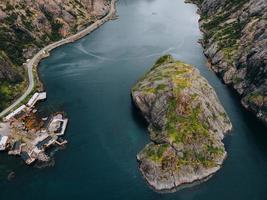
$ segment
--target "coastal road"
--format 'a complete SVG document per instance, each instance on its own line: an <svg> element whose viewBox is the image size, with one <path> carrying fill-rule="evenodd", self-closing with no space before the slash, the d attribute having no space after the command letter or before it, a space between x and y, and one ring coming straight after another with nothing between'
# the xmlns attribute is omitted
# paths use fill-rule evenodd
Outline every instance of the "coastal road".
<svg viewBox="0 0 267 200"><path fill-rule="evenodd" d="M101 19L98 20L83 30L73 35L49 45L40 50L35 56L26 63L26 68L27 68L29 84L27 90L14 102L0 113L0 117L4 117L6 115L13 109L17 106L33 91L34 85L34 81L33 68L38 65L41 59L48 56L48 52L62 45L73 42L89 34L102 25L106 22L113 18L113 17L116 12L116 0L112 0L109 12L106 16Z"/></svg>

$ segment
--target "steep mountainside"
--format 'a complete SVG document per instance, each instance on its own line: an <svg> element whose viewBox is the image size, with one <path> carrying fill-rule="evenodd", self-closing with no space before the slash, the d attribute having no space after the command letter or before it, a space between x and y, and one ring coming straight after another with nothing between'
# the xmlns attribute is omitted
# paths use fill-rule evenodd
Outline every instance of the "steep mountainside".
<svg viewBox="0 0 267 200"><path fill-rule="evenodd" d="M253 112L260 119L267 125L267 0L190 0L190 2L196 3L199 7L201 17L200 22L201 28L204 33L203 45L205 49L204 53L210 60L212 69L223 78L224 82L232 86L242 96L242 103L245 107Z"/></svg>
<svg viewBox="0 0 267 200"><path fill-rule="evenodd" d="M153 67L134 87L132 91L132 96L135 103L149 123L149 130L151 141L138 155L137 158L140 164L140 169L145 178L152 187L158 190L170 190L180 185L194 182L207 177L215 173L221 166L226 154L222 140L225 133L231 130L232 126L212 87L208 83L200 74L197 69L189 65L179 61L175 61L172 57L167 55L159 59Z"/></svg>
<svg viewBox="0 0 267 200"><path fill-rule="evenodd" d="M22 65L27 59L32 57L40 48L52 42L60 39L74 33L107 14L109 8L110 0L25 0L2 0L0 3L0 111L8 103L17 95L22 91L25 85L24 74L25 72Z"/></svg>

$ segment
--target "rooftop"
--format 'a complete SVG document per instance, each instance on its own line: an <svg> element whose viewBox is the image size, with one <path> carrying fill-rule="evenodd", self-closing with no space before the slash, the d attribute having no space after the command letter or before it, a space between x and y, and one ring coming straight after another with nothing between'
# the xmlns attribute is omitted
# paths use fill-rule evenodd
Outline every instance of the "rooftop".
<svg viewBox="0 0 267 200"><path fill-rule="evenodd" d="M16 141L13 145L11 150L15 151L13 150L19 150L21 145L21 141Z"/></svg>
<svg viewBox="0 0 267 200"><path fill-rule="evenodd" d="M25 162L30 159L31 159L31 158L27 152L23 151L22 153L21 151L21 156L22 158Z"/></svg>
<svg viewBox="0 0 267 200"><path fill-rule="evenodd" d="M36 144L36 147L39 149L43 147L45 145L49 143L49 142L52 138L52 136L48 136L48 137L41 141Z"/></svg>

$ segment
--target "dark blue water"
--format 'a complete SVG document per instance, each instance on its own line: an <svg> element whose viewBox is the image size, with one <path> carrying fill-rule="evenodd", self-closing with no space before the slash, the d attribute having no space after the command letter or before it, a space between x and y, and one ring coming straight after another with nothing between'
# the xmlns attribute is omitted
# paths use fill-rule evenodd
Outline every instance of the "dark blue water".
<svg viewBox="0 0 267 200"><path fill-rule="evenodd" d="M65 150L58 151L55 155L55 167L40 169L25 166L19 158L9 157L4 152L0 154L0 168L2 176L0 183L0 200L27 199L61 199L134 200L171 199L217 200L234 199L261 200L267 198L267 133L265 128L251 116L241 108L239 100L231 90L222 84L214 74L207 69L201 46L196 41L202 37L197 24L196 6L184 4L182 0L119 0L118 5L119 20L109 22L93 33L79 41L53 51L50 57L42 62L40 68L40 73L48 94L48 100L43 105L43 109L50 111L64 110L68 115L70 122L66 135L69 142ZM177 58L197 66L201 72L215 88L233 123L235 129L225 140L227 150L229 155L222 169L211 179L205 183L170 194L159 194L150 189L139 173L135 156L149 140L146 129L146 125L131 103L130 89L133 85L149 68L158 57L169 52ZM11 181L7 181L5 177L11 171L15 171L16 177Z"/></svg>

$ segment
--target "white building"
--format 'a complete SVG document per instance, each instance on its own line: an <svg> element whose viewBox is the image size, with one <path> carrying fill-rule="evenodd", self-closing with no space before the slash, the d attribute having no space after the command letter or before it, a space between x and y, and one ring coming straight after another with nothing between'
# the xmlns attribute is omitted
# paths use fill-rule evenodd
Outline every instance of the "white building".
<svg viewBox="0 0 267 200"><path fill-rule="evenodd" d="M8 136L1 136L0 134L0 151L2 151L6 149L7 139L8 141Z"/></svg>
<svg viewBox="0 0 267 200"><path fill-rule="evenodd" d="M29 107L32 107L36 102L39 95L39 93L35 93L30 99L26 105Z"/></svg>
<svg viewBox="0 0 267 200"><path fill-rule="evenodd" d="M26 105L31 108L32 107L34 106L37 101L41 100L46 99L46 92L38 93L37 91L30 99Z"/></svg>
<svg viewBox="0 0 267 200"><path fill-rule="evenodd" d="M27 106L23 105L21 106L14 111L12 112L4 118L4 121L8 121L9 120L13 117L18 114L26 108L26 107Z"/></svg>

